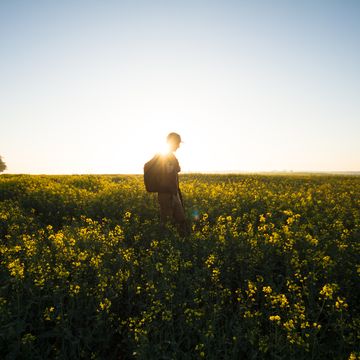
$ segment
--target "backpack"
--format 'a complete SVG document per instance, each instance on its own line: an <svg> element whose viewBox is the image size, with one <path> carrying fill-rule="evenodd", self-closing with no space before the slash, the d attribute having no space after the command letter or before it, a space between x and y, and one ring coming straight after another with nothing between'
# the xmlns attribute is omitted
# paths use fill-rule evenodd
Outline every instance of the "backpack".
<svg viewBox="0 0 360 360"><path fill-rule="evenodd" d="M145 187L148 192L166 192L167 190L165 184L166 179L165 168L163 158L160 154L156 154L152 159L145 163L144 168L144 181Z"/></svg>

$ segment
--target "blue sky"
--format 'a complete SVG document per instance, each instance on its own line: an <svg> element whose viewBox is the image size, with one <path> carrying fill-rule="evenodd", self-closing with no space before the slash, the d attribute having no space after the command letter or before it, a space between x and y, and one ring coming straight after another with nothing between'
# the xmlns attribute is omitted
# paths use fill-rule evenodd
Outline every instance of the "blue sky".
<svg viewBox="0 0 360 360"><path fill-rule="evenodd" d="M160 148L168 132L177 130L185 141L178 153L183 171L261 171L282 170L305 171L360 171L360 21L360 1L69 1L12 1L0 2L0 154L6 162L10 173L141 173L144 162Z"/></svg>

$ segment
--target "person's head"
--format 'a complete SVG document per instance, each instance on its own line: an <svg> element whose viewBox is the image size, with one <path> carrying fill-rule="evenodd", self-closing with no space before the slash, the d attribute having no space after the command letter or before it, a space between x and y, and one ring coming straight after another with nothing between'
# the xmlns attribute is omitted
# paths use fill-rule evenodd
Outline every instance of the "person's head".
<svg viewBox="0 0 360 360"><path fill-rule="evenodd" d="M180 135L174 132L170 133L169 133L167 137L167 142L169 146L169 150L172 152L176 151L180 146L181 141L182 143Z"/></svg>

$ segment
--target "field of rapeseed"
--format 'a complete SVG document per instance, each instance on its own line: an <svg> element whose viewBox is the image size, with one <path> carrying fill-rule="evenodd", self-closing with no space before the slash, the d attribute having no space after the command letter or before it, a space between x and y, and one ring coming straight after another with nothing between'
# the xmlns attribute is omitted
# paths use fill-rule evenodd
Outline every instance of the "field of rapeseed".
<svg viewBox="0 0 360 360"><path fill-rule="evenodd" d="M360 359L360 177L337 176L185 175L180 178L186 209L193 228L190 238L181 238L171 226L160 230L156 197L145 192L141 176L44 176L0 175L0 359L356 359Z"/></svg>

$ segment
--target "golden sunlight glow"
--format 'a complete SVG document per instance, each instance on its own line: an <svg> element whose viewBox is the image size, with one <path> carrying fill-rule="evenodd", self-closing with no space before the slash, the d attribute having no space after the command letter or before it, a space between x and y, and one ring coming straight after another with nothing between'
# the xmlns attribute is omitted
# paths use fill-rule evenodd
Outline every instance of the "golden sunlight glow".
<svg viewBox="0 0 360 360"><path fill-rule="evenodd" d="M193 138L195 134L196 127L190 125L190 122L181 117L170 113L164 114L162 119L150 120L139 128L135 135L133 131L126 134L121 142L116 145L117 148L109 154L104 165L113 168L112 173L122 173L122 169L126 169L125 173L142 173L144 164L153 157L157 153L165 154L169 152L169 146L166 141L167 135L171 132L175 132L179 133L184 143L182 143L175 153L176 156L179 160L182 171L189 171L189 169L197 167L195 154L199 151L193 151L196 143ZM123 129L119 123L119 129L114 133L124 133ZM134 123L140 120L134 118ZM125 154L121 149L126 149ZM188 151L191 150L192 154Z"/></svg>

